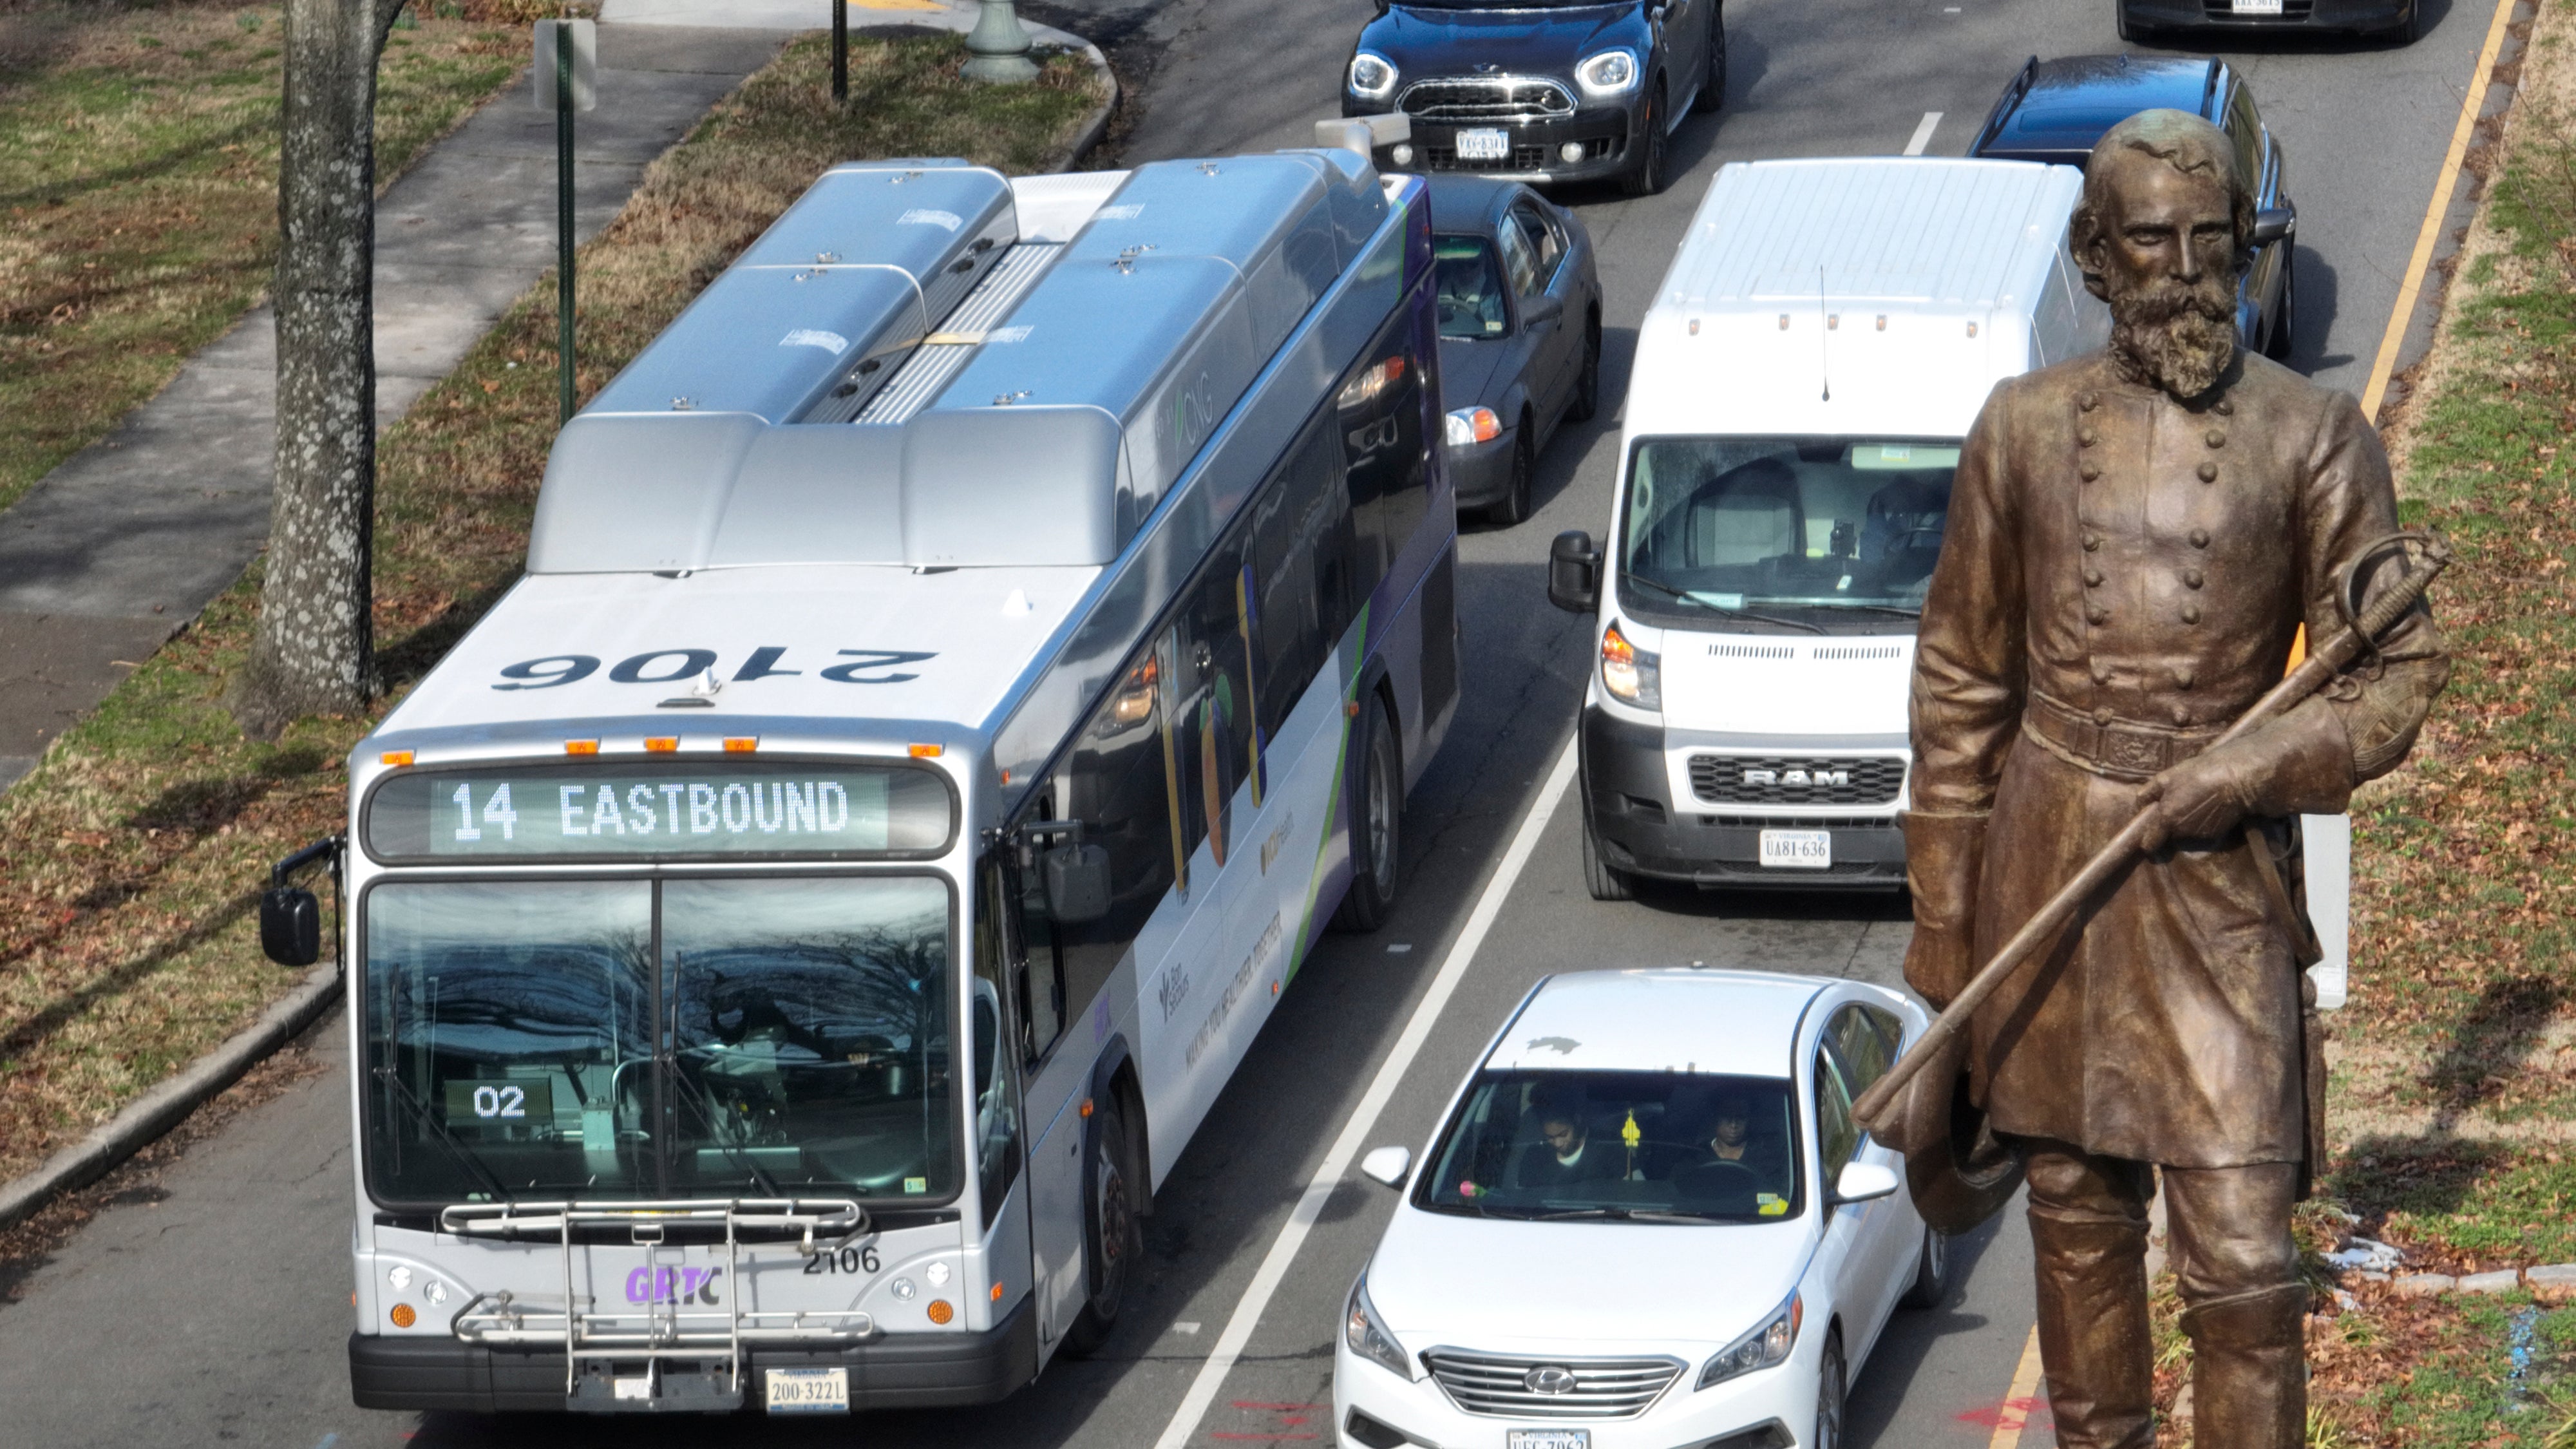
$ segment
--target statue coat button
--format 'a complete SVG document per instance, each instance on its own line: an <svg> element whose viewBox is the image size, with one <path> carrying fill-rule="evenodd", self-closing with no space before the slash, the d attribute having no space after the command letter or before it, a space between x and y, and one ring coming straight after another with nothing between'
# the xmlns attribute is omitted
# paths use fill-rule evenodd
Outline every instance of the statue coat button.
<svg viewBox="0 0 2576 1449"><path fill-rule="evenodd" d="M2185 667L2178 670L2175 677L2177 686L2183 689L2191 689L2196 681L2196 672L2191 668Z"/></svg>
<svg viewBox="0 0 2576 1449"><path fill-rule="evenodd" d="M2088 532L2082 536L2082 547L2087 552L2098 551L2102 541L2099 535Z"/></svg>
<svg viewBox="0 0 2576 1449"><path fill-rule="evenodd" d="M2095 625L2100 625L2106 623L2110 617L2108 609L2097 605L2086 608L2086 617L2088 622Z"/></svg>
<svg viewBox="0 0 2576 1449"><path fill-rule="evenodd" d="M2079 394L2077 399L2079 410L2089 412L2095 409L2099 400L2097 394L2089 390Z"/></svg>
<svg viewBox="0 0 2576 1449"><path fill-rule="evenodd" d="M2209 546L2210 536L2206 529L2194 528L2188 535L2189 541L2195 548L2205 548Z"/></svg>
<svg viewBox="0 0 2576 1449"><path fill-rule="evenodd" d="M2205 433L2205 444L2213 450L2222 447L2227 439L2224 432L2213 427Z"/></svg>
<svg viewBox="0 0 2576 1449"><path fill-rule="evenodd" d="M2101 474L2101 468L2096 464L2088 461L2079 467L2079 475L2082 481L2089 483L2096 480Z"/></svg>
<svg viewBox="0 0 2576 1449"><path fill-rule="evenodd" d="M2098 726L2108 726L2116 716L2113 710L2108 707L2098 707L2093 711L2092 720ZM2097 666L2097 677L2107 679L2108 670L2106 666Z"/></svg>
<svg viewBox="0 0 2576 1449"><path fill-rule="evenodd" d="M2186 568L2181 571L2181 578L2188 588L2199 589L2204 585L2204 574L2199 568Z"/></svg>
<svg viewBox="0 0 2576 1449"><path fill-rule="evenodd" d="M2186 603L2180 611L2181 619L2187 624L2197 624L2201 620L2202 612L2199 606L2195 603Z"/></svg>
<svg viewBox="0 0 2576 1449"><path fill-rule="evenodd" d="M2172 709L2171 716L2174 724L2179 727L2188 727L2192 722L2192 713L2188 707L2177 705Z"/></svg>
<svg viewBox="0 0 2576 1449"><path fill-rule="evenodd" d="M2215 481L2218 471L2216 465L2210 462L2204 462L2197 467L2197 475L2202 482L2211 483Z"/></svg>
<svg viewBox="0 0 2576 1449"><path fill-rule="evenodd" d="M2084 583L2089 587L2098 587L2104 582L2104 574L2097 568L2086 568L2082 575Z"/></svg>
<svg viewBox="0 0 2576 1449"><path fill-rule="evenodd" d="M2088 448L2097 444L2099 440L2098 432L2092 428L2087 427L2079 431L2078 437L2079 445Z"/></svg>

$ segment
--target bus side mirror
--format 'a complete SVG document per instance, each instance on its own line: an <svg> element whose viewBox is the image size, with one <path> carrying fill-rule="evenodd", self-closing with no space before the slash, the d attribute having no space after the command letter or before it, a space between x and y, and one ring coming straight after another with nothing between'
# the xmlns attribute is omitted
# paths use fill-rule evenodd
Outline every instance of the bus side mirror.
<svg viewBox="0 0 2576 1449"><path fill-rule="evenodd" d="M311 891L298 887L274 887L263 892L260 903L260 939L265 956L281 966L304 967L314 964L320 956L320 913L318 900Z"/></svg>
<svg viewBox="0 0 2576 1449"><path fill-rule="evenodd" d="M1576 530L1559 534L1551 544L1547 580L1548 598L1556 607L1572 612L1590 614L1598 609L1600 555L1587 532Z"/></svg>
<svg viewBox="0 0 2576 1449"><path fill-rule="evenodd" d="M1061 923L1075 924L1097 921L1109 914L1111 891L1108 851L1102 846L1081 843L1077 840L1042 852L1041 865L1050 914Z"/></svg>

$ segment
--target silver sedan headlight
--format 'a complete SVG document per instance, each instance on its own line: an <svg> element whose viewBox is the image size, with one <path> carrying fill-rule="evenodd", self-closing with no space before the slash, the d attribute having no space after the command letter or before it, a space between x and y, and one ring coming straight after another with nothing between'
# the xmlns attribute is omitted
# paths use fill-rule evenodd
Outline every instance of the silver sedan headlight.
<svg viewBox="0 0 2576 1449"><path fill-rule="evenodd" d="M1392 98L1398 77L1397 68L1385 58L1361 51L1354 56L1349 66L1347 84L1351 93L1366 99L1383 101Z"/></svg>
<svg viewBox="0 0 2576 1449"><path fill-rule="evenodd" d="M1351 1290L1345 1317L1345 1340L1352 1351L1375 1362L1410 1382L1414 1378L1409 1357L1380 1321L1366 1292L1364 1273Z"/></svg>
<svg viewBox="0 0 2576 1449"><path fill-rule="evenodd" d="M1803 1315L1803 1303L1795 1290L1762 1324L1710 1359L1704 1366L1695 1388L1704 1389L1755 1370L1774 1366L1786 1360L1794 1346Z"/></svg>
<svg viewBox="0 0 2576 1449"><path fill-rule="evenodd" d="M1619 48L1590 56L1575 67L1575 74L1579 84L1588 95L1605 98L1624 95L1635 90L1641 79L1642 69L1634 52Z"/></svg>

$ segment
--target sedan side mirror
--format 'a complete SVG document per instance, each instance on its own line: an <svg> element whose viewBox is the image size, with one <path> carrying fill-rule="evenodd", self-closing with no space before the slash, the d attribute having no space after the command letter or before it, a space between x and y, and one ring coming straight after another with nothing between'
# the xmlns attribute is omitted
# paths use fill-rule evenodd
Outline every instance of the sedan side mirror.
<svg viewBox="0 0 2576 1449"><path fill-rule="evenodd" d="M1399 1144L1375 1148L1363 1156L1359 1167L1363 1175L1388 1187L1401 1189L1404 1185L1411 1165L1409 1149Z"/></svg>
<svg viewBox="0 0 2576 1449"><path fill-rule="evenodd" d="M1592 614L1598 609L1600 555L1586 531L1574 530L1559 534L1552 542L1548 568L1547 589L1550 602L1561 609L1582 614Z"/></svg>
<svg viewBox="0 0 2576 1449"><path fill-rule="evenodd" d="M1523 303L1521 309L1521 323L1524 328L1532 328L1561 320L1564 309L1562 300L1553 296L1543 295Z"/></svg>
<svg viewBox="0 0 2576 1449"><path fill-rule="evenodd" d="M2294 207L2283 206L2261 208L2256 211L2250 240L2253 245L2260 246L2286 241L2295 237L2297 220Z"/></svg>
<svg viewBox="0 0 2576 1449"><path fill-rule="evenodd" d="M1883 1165L1853 1160L1841 1170L1830 1198L1830 1206L1867 1202L1894 1195L1901 1183L1894 1169Z"/></svg>

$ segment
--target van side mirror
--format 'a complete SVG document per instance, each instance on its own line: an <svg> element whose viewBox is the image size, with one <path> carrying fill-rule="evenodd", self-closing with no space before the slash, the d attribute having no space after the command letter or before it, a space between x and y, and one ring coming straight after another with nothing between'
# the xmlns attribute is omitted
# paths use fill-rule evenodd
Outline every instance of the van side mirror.
<svg viewBox="0 0 2576 1449"><path fill-rule="evenodd" d="M1901 1184L1896 1173L1892 1168L1879 1164L1854 1161L1846 1164L1839 1174L1829 1200L1829 1207L1873 1201L1893 1195Z"/></svg>
<svg viewBox="0 0 2576 1449"><path fill-rule="evenodd" d="M1108 851L1102 846L1082 843L1077 824L1070 841L1041 852L1039 865L1049 913L1060 923L1079 924L1098 921L1107 915L1112 901Z"/></svg>
<svg viewBox="0 0 2576 1449"><path fill-rule="evenodd" d="M1388 1187L1401 1189L1404 1185L1411 1165L1409 1148L1399 1145L1389 1145L1373 1149L1362 1157L1360 1168L1363 1175Z"/></svg>
<svg viewBox="0 0 2576 1449"><path fill-rule="evenodd" d="M2252 245L2261 246L2289 240L2295 236L2297 219L2295 209L2285 206L2261 208L2256 211L2250 239Z"/></svg>
<svg viewBox="0 0 2576 1449"><path fill-rule="evenodd" d="M308 967L320 957L320 912L317 898L309 889L276 886L263 892L260 902L260 936L263 953L276 964L289 967Z"/></svg>
<svg viewBox="0 0 2576 1449"><path fill-rule="evenodd" d="M1574 530L1559 534L1551 544L1546 588L1550 602L1561 609L1582 614L1597 612L1599 600L1599 576L1601 557L1587 532Z"/></svg>

